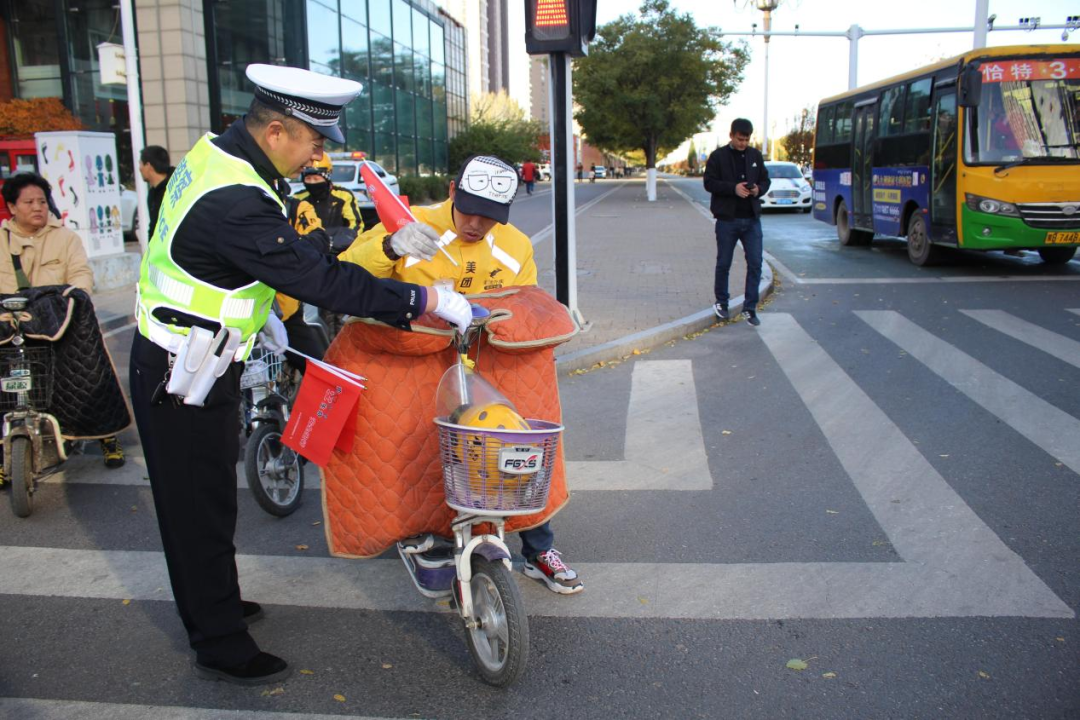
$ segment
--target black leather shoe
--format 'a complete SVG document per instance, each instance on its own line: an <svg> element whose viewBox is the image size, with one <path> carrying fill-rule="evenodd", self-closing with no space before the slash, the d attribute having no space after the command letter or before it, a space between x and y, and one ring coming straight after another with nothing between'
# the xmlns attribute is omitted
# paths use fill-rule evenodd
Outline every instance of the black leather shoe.
<svg viewBox="0 0 1080 720"><path fill-rule="evenodd" d="M264 615L263 609L259 603L251 601L242 601L243 614L243 618L248 625L252 624L257 621L262 619Z"/></svg>
<svg viewBox="0 0 1080 720"><path fill-rule="evenodd" d="M203 679L217 681L223 681L240 685L251 686L274 683L285 679L292 673L291 669L283 659L265 652L261 652L246 662L235 666L223 667L215 664L195 662L194 667L197 676Z"/></svg>

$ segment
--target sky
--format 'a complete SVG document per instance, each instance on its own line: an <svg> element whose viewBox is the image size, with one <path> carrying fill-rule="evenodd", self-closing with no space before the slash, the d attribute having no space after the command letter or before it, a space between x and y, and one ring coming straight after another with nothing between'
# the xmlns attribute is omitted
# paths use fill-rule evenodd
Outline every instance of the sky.
<svg viewBox="0 0 1080 720"><path fill-rule="evenodd" d="M768 121L771 137L783 136L802 107L814 106L821 99L847 90L849 44L847 38L773 37L769 49L769 90ZM957 27L974 26L975 0L902 0L902 4L880 0L783 0L773 15L773 31L824 31L845 31L854 23L867 30ZM865 85L963 52L972 48L972 33L862 37L858 49L858 84ZM763 38L728 38L732 41L746 40L752 56L740 88L720 111L709 136L698 137L698 145L726 142L731 119L748 116L760 132L765 114L765 72ZM690 13L700 26L717 26L729 32L750 32L754 22L761 31L763 16L752 0L670 0L676 10ZM1021 17L1039 16L1044 24L1064 25L1067 16L1080 14L1080 0L990 0L990 14L997 14L997 25L1017 25ZM1038 44L1062 44L1060 30L996 31L988 32L987 45ZM625 13L636 12L640 4L636 0L598 0L597 23L599 27ZM685 159L688 142L670 156ZM1080 30L1072 33L1069 42L1080 44Z"/></svg>

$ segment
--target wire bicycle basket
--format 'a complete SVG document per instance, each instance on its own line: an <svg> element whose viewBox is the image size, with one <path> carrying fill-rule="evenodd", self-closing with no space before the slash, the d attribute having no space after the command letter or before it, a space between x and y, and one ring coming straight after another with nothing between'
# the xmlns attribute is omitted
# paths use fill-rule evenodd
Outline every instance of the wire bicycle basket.
<svg viewBox="0 0 1080 720"><path fill-rule="evenodd" d="M53 391L53 349L50 345L36 346L25 346L19 347L9 347L0 349L0 380L3 390L0 394L0 411L9 411L20 407L20 399L31 407L40 410L46 410L51 406Z"/></svg>
<svg viewBox="0 0 1080 720"><path fill-rule="evenodd" d="M256 345L246 361L240 381L241 391L260 386L268 386L272 383L278 381L282 373L283 357Z"/></svg>
<svg viewBox="0 0 1080 720"><path fill-rule="evenodd" d="M562 425L540 420L527 420L530 430L512 430L479 428L453 424L442 418L436 418L446 501L451 508L466 513L488 512L506 516L531 514L546 508L552 473L557 456Z"/></svg>

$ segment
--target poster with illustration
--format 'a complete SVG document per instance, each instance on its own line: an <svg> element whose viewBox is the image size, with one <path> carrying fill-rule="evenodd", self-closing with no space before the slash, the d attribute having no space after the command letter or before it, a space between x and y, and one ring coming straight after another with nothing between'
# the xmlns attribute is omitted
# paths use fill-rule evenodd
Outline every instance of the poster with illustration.
<svg viewBox="0 0 1080 720"><path fill-rule="evenodd" d="M123 252L121 187L119 178L115 137L110 133L76 131L35 133L40 174L53 186L53 197L65 226L77 232L83 240L88 257L95 258Z"/></svg>

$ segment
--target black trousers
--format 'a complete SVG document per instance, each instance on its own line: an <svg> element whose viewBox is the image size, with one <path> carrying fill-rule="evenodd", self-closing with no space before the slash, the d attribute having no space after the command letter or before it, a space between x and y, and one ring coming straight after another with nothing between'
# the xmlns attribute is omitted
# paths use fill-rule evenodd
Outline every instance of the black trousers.
<svg viewBox="0 0 1080 720"><path fill-rule="evenodd" d="M237 481L235 468L239 452L239 380L244 364L235 362L215 384L202 408L175 404L169 396L158 406L150 401L168 366L168 354L136 331L130 358L131 399L148 469L163 547L177 608L198 661L228 666L245 662L260 652L243 619L233 540L237 516Z"/></svg>

